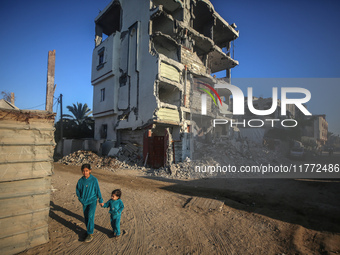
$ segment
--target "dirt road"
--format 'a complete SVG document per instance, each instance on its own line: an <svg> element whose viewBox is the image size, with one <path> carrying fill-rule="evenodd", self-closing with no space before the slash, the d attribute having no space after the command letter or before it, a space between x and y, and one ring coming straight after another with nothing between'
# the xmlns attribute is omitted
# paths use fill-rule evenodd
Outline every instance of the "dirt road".
<svg viewBox="0 0 340 255"><path fill-rule="evenodd" d="M125 208L122 214L121 228L124 236L117 240L112 237L108 209L97 207L95 222L95 237L92 243L84 243L85 227L83 220L82 208L75 194L75 186L82 173L79 167L56 164L52 181L53 188L49 224L50 242L26 251L20 254L243 254L340 254L340 180L316 181L296 180L224 179L214 180L210 179L183 181L151 178L136 170L118 170L114 173L107 170L95 169L91 173L98 178L102 194L105 202L110 198L111 191L116 188L121 188L123 193L122 198ZM209 210L208 204L212 201L225 201L221 210ZM193 198L200 203L191 204Z"/></svg>

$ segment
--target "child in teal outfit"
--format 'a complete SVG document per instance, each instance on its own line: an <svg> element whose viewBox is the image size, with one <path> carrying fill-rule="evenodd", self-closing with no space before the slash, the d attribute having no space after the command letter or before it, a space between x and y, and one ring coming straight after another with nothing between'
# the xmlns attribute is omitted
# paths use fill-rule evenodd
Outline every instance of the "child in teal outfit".
<svg viewBox="0 0 340 255"><path fill-rule="evenodd" d="M105 208L109 207L110 218L112 229L113 227L113 232L116 238L120 237L121 232L120 231L120 225L121 213L124 208L124 205L121 199L120 199L122 194L121 190L117 189L112 191L112 195L110 200L106 202L103 206Z"/></svg>
<svg viewBox="0 0 340 255"><path fill-rule="evenodd" d="M83 177L79 179L76 188L76 193L79 200L83 206L83 211L85 220L85 224L87 228L87 236L84 242L91 242L93 239L94 226L94 222L97 200L99 197L99 202L102 207L104 205L97 178L91 175L91 164L83 164L81 168L83 175Z"/></svg>

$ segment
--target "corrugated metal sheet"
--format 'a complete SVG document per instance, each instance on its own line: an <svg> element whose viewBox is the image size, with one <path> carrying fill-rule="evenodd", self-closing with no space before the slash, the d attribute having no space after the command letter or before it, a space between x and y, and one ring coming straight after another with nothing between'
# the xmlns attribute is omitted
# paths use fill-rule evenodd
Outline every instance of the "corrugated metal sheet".
<svg viewBox="0 0 340 255"><path fill-rule="evenodd" d="M178 69L173 66L168 64L164 62L161 62L160 72L161 76L170 80L180 83L180 73Z"/></svg>
<svg viewBox="0 0 340 255"><path fill-rule="evenodd" d="M160 108L157 113L157 116L158 120L163 121L168 121L178 123L180 122L180 118L178 110L165 108Z"/></svg>
<svg viewBox="0 0 340 255"><path fill-rule="evenodd" d="M1 230L0 237L0 246L1 254L14 254L29 248L48 242L48 221L50 197L51 177L53 166L54 130L53 126L54 122L55 114L42 111L25 111L0 109L0 226Z"/></svg>

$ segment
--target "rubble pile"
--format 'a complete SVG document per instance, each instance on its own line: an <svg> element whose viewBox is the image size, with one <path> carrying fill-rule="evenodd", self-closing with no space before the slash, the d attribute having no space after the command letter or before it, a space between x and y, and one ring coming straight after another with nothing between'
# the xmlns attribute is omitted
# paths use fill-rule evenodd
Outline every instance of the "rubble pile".
<svg viewBox="0 0 340 255"><path fill-rule="evenodd" d="M139 170L150 176L178 179L193 179L213 177L230 177L234 178L241 177L260 177L261 173L247 173L233 172L231 173L206 171L208 166L227 166L236 167L238 170L242 166L278 165L287 165L291 164L290 160L286 158L281 154L246 139L225 138L208 143L201 141L195 141L195 147L193 159L186 158L183 162L181 162L157 169L149 168L145 167L143 160L139 155L139 148L133 144L129 144L119 149L115 156L105 156L101 157L90 151L78 151L64 157L57 162L69 165L81 165L87 163L91 164L93 168L101 168L113 171L118 168L133 169Z"/></svg>
<svg viewBox="0 0 340 255"><path fill-rule="evenodd" d="M279 153L271 150L263 146L253 142L246 139L226 139L214 142L209 146L203 143L196 142L195 157L201 159L207 159L212 158L219 163L224 165L228 164L240 166L243 165L256 165L265 164L290 163L290 161L284 157Z"/></svg>
<svg viewBox="0 0 340 255"><path fill-rule="evenodd" d="M226 173L206 171L207 166L236 166L237 170L241 166L245 166L276 165L288 165L292 162L281 154L246 139L223 139L209 143L195 141L195 151L193 156L193 160L187 159L183 162L171 165L170 167L166 167L151 171L148 173L153 176L183 179L215 177L231 177L235 178L240 177L251 177L260 176L262 173L241 173L237 172L233 173Z"/></svg>
<svg viewBox="0 0 340 255"><path fill-rule="evenodd" d="M122 163L113 157L101 157L94 153L90 151L87 151L79 150L60 159L58 162L63 164L70 165L75 165L80 166L83 164L91 164L92 168L101 168L111 170L117 169L117 168L121 167Z"/></svg>

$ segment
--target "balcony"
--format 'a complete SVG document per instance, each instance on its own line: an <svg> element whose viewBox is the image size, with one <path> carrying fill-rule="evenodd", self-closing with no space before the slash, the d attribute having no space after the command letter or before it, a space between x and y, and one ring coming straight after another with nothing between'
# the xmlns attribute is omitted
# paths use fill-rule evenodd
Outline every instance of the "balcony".
<svg viewBox="0 0 340 255"><path fill-rule="evenodd" d="M208 66L210 69L210 73L213 73L232 68L238 65L239 63L238 61L233 59L225 53L222 50L222 49L215 45L213 48L213 49L208 55Z"/></svg>

